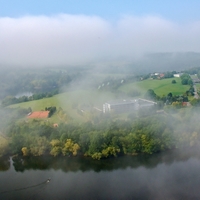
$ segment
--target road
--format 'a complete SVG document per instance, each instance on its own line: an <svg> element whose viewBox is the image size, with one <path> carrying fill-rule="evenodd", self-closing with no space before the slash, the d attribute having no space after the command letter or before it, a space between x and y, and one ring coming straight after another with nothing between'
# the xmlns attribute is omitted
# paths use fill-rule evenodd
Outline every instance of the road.
<svg viewBox="0 0 200 200"><path fill-rule="evenodd" d="M198 99L199 98L199 94L198 96L196 85L195 84L193 85L194 91L194 98Z"/></svg>
<svg viewBox="0 0 200 200"><path fill-rule="evenodd" d="M194 94L194 98L198 99L199 97L199 96L197 92L197 88L196 87L194 79L195 80L198 78L193 78L190 74L190 76L193 82ZM198 80L199 80L200 79L198 79Z"/></svg>

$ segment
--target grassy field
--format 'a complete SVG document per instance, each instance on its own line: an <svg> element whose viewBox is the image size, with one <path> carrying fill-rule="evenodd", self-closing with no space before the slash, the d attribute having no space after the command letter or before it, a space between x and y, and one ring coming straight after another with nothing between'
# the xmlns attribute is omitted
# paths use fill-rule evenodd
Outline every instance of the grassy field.
<svg viewBox="0 0 200 200"><path fill-rule="evenodd" d="M197 83L195 84L198 91L200 90L200 83Z"/></svg>
<svg viewBox="0 0 200 200"><path fill-rule="evenodd" d="M189 89L189 86L181 84L181 79L179 78L171 78L167 79L157 80L150 79L138 82L127 84L124 85L119 88L122 91L126 92L130 92L134 90L140 91L142 97L145 94L148 89L153 89L155 93L159 96L167 95L167 94L171 92L174 95L180 95L184 93ZM175 84L171 84L172 80L176 80L177 83Z"/></svg>
<svg viewBox="0 0 200 200"><path fill-rule="evenodd" d="M46 98L38 100L20 103L18 104L11 105L8 107L15 108L27 108L31 107L32 111L36 111L45 110L45 107L56 106L56 107L58 111L59 107L63 109L66 113L68 117L69 118L76 119L76 121L87 121L87 120L89 113L87 110L87 107L95 107L102 110L103 103L109 100L115 99L115 97L113 93L96 91L77 90L75 91L71 91L59 94L54 96L50 98ZM62 121L58 115L54 115L48 120L55 122L57 122ZM81 110L85 111L80 115ZM79 113L76 111L79 110Z"/></svg>

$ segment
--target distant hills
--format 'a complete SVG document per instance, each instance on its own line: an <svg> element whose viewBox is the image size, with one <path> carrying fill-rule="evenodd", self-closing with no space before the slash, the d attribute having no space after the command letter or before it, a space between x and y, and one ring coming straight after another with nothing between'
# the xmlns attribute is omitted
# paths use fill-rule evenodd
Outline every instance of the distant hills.
<svg viewBox="0 0 200 200"><path fill-rule="evenodd" d="M200 67L200 53L190 52L187 52L183 53L156 53L146 54L143 59L139 61L139 64L142 66L140 67L149 68L150 71L154 70L157 71L165 71L169 70L170 71L174 70L178 71L183 70L194 67Z"/></svg>
<svg viewBox="0 0 200 200"><path fill-rule="evenodd" d="M139 58L130 60L128 61L123 60L114 62L106 63L105 61L105 68L101 66L101 71L105 70L110 73L125 73L130 72L138 74L145 74L154 72L179 71L189 69L195 67L200 67L200 53L194 52L168 52L164 53L150 53L146 54Z"/></svg>

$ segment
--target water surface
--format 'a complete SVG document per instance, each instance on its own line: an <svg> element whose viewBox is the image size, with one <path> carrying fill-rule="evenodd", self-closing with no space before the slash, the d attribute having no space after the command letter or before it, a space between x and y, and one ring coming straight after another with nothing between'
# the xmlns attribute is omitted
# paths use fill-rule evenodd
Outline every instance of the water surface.
<svg viewBox="0 0 200 200"><path fill-rule="evenodd" d="M80 157L74 158L54 158L50 157L32 158L13 158L13 162L8 160L0 160L0 199L56 199L146 199L153 200L158 199L169 200L178 199L182 200L187 199L200 199L200 158L198 150L193 149L188 151L171 151L163 153L151 155L142 155L133 157L129 156L98 161ZM49 183L46 181L51 178Z"/></svg>

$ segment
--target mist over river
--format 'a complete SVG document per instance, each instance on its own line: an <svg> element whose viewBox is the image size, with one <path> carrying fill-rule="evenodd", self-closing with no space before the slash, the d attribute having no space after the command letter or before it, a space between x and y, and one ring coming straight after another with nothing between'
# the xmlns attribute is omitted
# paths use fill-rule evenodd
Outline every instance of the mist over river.
<svg viewBox="0 0 200 200"><path fill-rule="evenodd" d="M151 155L127 156L98 161L83 157L67 158L63 157L57 158L48 157L28 158L6 158L0 160L0 200L25 199L50 199L54 200L59 199L92 199L128 199L169 200L178 199L182 200L187 199L200 199L200 157L199 150L194 148L185 150L177 150Z"/></svg>

